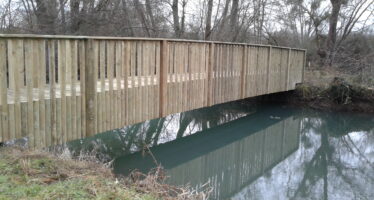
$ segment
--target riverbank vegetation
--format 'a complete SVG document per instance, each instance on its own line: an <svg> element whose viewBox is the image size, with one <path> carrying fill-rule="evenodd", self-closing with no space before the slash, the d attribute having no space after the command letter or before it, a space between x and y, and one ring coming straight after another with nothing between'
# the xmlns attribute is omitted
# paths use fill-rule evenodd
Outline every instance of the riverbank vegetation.
<svg viewBox="0 0 374 200"><path fill-rule="evenodd" d="M370 87L374 82L373 77L362 84L361 75L352 75L339 72L333 69L326 69L322 70L306 70L304 83L298 85L294 93L295 95L290 99L291 103L319 109L339 111L350 111L370 113L374 113L374 88Z"/></svg>
<svg viewBox="0 0 374 200"><path fill-rule="evenodd" d="M169 199L206 199L205 193L198 193L187 188L170 186L163 183L166 178L161 169L155 170L146 175L139 173L134 173L128 178L117 179L108 167L89 156L83 159L73 159L66 153L55 154L43 151L34 151L11 147L2 147L0 150L0 199L127 199L131 200L135 199L144 200Z"/></svg>

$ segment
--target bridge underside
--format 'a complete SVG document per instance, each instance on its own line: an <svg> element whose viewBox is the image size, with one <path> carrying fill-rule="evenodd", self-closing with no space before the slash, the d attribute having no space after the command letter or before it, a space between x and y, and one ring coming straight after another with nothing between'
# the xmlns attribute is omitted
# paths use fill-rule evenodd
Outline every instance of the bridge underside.
<svg viewBox="0 0 374 200"><path fill-rule="evenodd" d="M257 45L153 39L155 40L123 38L86 38L24 37L9 37L0 37L0 142L28 136L30 146L41 147L58 144L144 121L165 116L171 114L256 96L291 90L295 89L295 84L302 82L305 50Z"/></svg>

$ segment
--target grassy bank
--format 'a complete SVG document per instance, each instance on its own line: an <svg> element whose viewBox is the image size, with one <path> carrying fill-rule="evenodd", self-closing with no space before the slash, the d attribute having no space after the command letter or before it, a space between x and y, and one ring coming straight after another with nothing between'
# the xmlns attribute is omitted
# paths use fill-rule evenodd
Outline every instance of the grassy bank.
<svg viewBox="0 0 374 200"><path fill-rule="evenodd" d="M117 180L112 173L110 169L98 162L90 161L78 161L65 156L52 154L45 152L30 151L17 148L0 148L0 199L101 199L137 199L141 200L166 199L205 199L204 194L194 193L187 189L169 186L161 183L159 176L150 174L146 176L138 175L143 178L133 179L135 178Z"/></svg>
<svg viewBox="0 0 374 200"><path fill-rule="evenodd" d="M325 69L327 70L306 71L305 80L303 84L298 85L291 99L291 103L314 108L327 110L357 112L374 113L374 89L366 85L356 83L354 78L340 74L335 71Z"/></svg>

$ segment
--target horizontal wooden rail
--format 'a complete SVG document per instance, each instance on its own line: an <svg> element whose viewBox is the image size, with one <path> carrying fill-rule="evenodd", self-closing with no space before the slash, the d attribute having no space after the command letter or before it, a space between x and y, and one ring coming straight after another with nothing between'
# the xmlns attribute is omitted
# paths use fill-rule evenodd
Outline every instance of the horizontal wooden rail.
<svg viewBox="0 0 374 200"><path fill-rule="evenodd" d="M0 35L0 142L28 136L30 147L40 147L58 144L144 121L176 113L236 100L251 97L295 89L295 83L302 83L306 51L301 49L250 44L170 39L69 36L8 35Z"/></svg>

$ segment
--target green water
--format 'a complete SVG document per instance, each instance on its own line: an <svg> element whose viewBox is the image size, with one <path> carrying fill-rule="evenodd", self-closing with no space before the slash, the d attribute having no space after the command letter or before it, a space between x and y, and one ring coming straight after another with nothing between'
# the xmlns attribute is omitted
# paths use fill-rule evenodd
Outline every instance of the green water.
<svg viewBox="0 0 374 200"><path fill-rule="evenodd" d="M146 173L158 164L162 166L169 177L165 182L175 185L188 185L199 190L212 188L211 199L368 199L374 199L374 116L351 114L319 112L310 110L291 108L287 106L275 105L250 106L237 103L233 103L202 110L179 114L128 127L120 131L102 134L90 140L83 141L79 144L71 144L77 150L84 148L96 149L104 159L114 159L114 172L119 175L126 175L135 169Z"/></svg>

